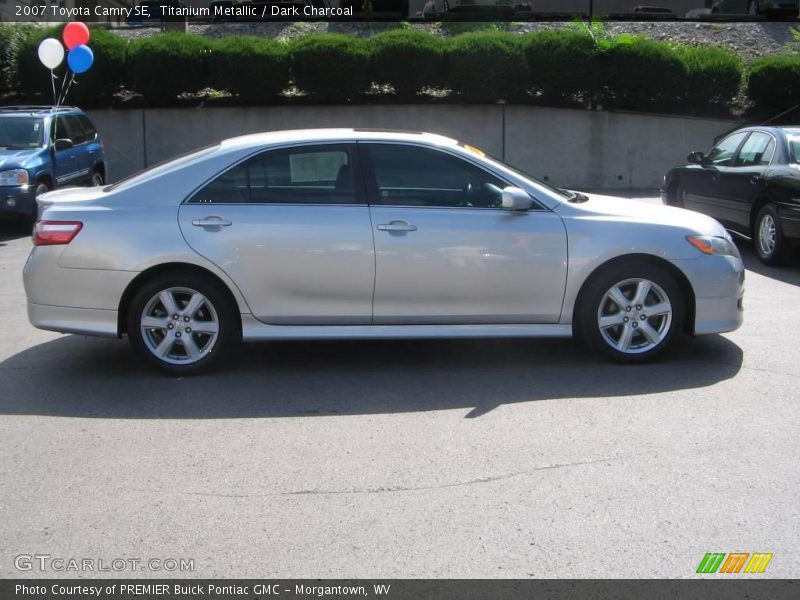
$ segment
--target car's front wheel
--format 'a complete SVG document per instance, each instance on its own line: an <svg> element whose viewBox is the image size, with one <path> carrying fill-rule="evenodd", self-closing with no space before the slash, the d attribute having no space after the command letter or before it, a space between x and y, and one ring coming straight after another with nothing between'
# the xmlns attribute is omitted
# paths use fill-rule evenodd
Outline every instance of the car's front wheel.
<svg viewBox="0 0 800 600"><path fill-rule="evenodd" d="M130 303L127 315L127 332L132 345L144 358L165 372L176 375L189 375L208 370L230 355L241 339L241 329L237 318L236 307L224 290L211 279L196 273L187 272L164 273L149 281L135 293Z"/></svg>
<svg viewBox="0 0 800 600"><path fill-rule="evenodd" d="M782 262L787 244L778 219L777 213L774 207L768 204L761 209L756 219L754 230L754 236L755 248L759 258L764 264L774 266L778 265Z"/></svg>
<svg viewBox="0 0 800 600"><path fill-rule="evenodd" d="M673 276L664 269L646 262L635 261L615 265L602 271L591 279L582 292L576 316L579 332L590 347L615 360L626 363L638 363L652 359L664 350L682 325L684 309L683 295Z"/></svg>

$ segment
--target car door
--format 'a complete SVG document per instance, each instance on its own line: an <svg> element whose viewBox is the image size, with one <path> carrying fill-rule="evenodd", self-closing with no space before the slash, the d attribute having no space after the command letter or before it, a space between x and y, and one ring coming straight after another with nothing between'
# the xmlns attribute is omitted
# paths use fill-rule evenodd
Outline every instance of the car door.
<svg viewBox="0 0 800 600"><path fill-rule="evenodd" d="M363 201L363 189L353 184L357 179L355 148L347 143L301 145L262 151L233 166L204 185L181 205L179 213L180 227L189 245L228 274L239 288L256 318L268 324L367 324L371 322L374 281L374 251L368 206Z"/></svg>
<svg viewBox="0 0 800 600"><path fill-rule="evenodd" d="M54 162L54 174L57 187L61 187L67 185L74 185L78 183L81 177L81 170L78 159L78 151L74 146L69 148L58 150L54 147L56 139L67 139L74 144L74 137L81 134L81 131L76 132L69 127L69 123L62 115L52 120L51 129L52 151Z"/></svg>
<svg viewBox="0 0 800 600"><path fill-rule="evenodd" d="M686 208L700 212L719 219L724 192L722 186L722 179L729 167L733 165L739 148L750 132L735 132L722 140L711 150L703 164L687 169L682 183L683 203Z"/></svg>
<svg viewBox="0 0 800 600"><path fill-rule="evenodd" d="M733 165L726 170L722 177L723 198L719 202L718 219L727 226L746 232L749 225L750 208L755 201L765 193L766 185L765 173L776 151L776 141L770 133L755 131L750 134L739 150Z"/></svg>
<svg viewBox="0 0 800 600"><path fill-rule="evenodd" d="M374 324L556 323L560 315L566 278L567 243L564 225L557 215L540 206L528 211L514 212L501 208L502 188L509 185L482 167L449 151L412 144L359 142L359 148L367 181L376 253L376 273L373 316Z"/></svg>

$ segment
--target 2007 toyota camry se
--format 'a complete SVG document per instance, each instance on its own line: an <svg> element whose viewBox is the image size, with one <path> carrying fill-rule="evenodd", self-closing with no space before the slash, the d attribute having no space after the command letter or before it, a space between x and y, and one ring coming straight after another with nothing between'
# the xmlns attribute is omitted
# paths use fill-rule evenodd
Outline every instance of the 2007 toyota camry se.
<svg viewBox="0 0 800 600"><path fill-rule="evenodd" d="M342 129L274 132L234 138L175 159L103 188L61 190L41 195L33 249L23 271L30 322L42 329L102 336L128 336L137 351L155 365L177 375L204 370L228 355L240 341L321 338L392 338L580 335L594 349L622 362L640 362L658 354L681 332L697 335L735 330L742 323L743 265L735 245L719 222L692 211L554 189L457 141L426 133Z"/></svg>

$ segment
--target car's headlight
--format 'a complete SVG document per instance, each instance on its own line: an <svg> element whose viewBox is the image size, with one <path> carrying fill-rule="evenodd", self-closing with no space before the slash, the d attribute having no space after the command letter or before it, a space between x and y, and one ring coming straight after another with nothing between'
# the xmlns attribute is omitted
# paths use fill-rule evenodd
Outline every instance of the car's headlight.
<svg viewBox="0 0 800 600"><path fill-rule="evenodd" d="M8 170L0 171L0 186L6 186L25 185L29 183L29 179L28 172L24 169L12 169Z"/></svg>
<svg viewBox="0 0 800 600"><path fill-rule="evenodd" d="M701 252L708 255L712 255L731 256L739 258L740 256L738 249L727 232L724 237L710 236L687 236L687 241Z"/></svg>

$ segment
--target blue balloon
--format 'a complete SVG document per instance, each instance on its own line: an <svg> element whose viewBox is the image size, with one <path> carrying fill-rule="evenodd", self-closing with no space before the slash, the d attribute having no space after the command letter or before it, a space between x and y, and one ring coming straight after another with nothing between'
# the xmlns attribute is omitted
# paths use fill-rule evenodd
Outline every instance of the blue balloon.
<svg viewBox="0 0 800 600"><path fill-rule="evenodd" d="M89 70L93 63L94 58L91 49L86 45L79 45L70 50L67 56L67 62L70 68L74 73L79 74Z"/></svg>

